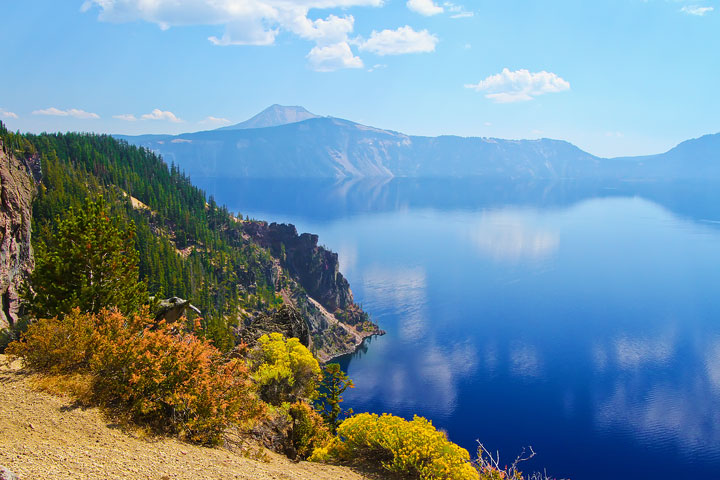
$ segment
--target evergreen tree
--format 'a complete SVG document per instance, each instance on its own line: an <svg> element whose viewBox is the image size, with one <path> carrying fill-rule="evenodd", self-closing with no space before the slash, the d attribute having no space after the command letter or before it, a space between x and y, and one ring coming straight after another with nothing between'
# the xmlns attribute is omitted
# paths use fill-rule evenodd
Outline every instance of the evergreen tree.
<svg viewBox="0 0 720 480"><path fill-rule="evenodd" d="M135 230L134 223L123 225L111 220L108 207L102 195L86 200L81 208L70 208L64 218L58 218L57 227L47 243L39 243L36 252L36 267L29 279L29 287L25 295L29 311L37 317L44 318L67 314L77 306L83 311L97 313L105 307L116 307L125 314L137 311L142 304L148 300L145 282L139 282L138 253L135 247Z"/></svg>
<svg viewBox="0 0 720 480"><path fill-rule="evenodd" d="M341 369L339 364L335 363L331 363L322 368L323 377L318 390L319 394L316 403L316 407L328 426L334 434L341 422L340 418L343 414L342 407L339 404L343 402L342 395L347 388L354 388L353 382ZM344 414L348 415L353 414L352 409L348 409Z"/></svg>

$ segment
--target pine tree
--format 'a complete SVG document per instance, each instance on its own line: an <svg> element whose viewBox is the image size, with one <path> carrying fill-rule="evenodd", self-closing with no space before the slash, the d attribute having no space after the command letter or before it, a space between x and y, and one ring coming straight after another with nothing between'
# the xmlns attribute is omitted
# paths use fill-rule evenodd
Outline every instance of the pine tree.
<svg viewBox="0 0 720 480"><path fill-rule="evenodd" d="M36 267L29 279L31 289L26 289L26 301L30 312L39 318L66 314L76 307L85 312L97 313L104 308L115 307L125 314L137 311L147 299L147 289L145 283L139 281L138 253L135 247L135 228L132 222L124 226L111 220L105 199L98 195L94 200L90 198L78 209L70 208L64 217L58 219L54 234L46 243L39 243L36 253Z"/></svg>
<svg viewBox="0 0 720 480"><path fill-rule="evenodd" d="M318 390L318 397L316 403L316 407L330 429L334 434L341 422L340 418L343 413L339 403L343 403L342 395L347 388L354 388L353 382L341 369L339 364L335 363L331 363L323 367L323 377ZM352 415L352 409L348 409L344 415Z"/></svg>

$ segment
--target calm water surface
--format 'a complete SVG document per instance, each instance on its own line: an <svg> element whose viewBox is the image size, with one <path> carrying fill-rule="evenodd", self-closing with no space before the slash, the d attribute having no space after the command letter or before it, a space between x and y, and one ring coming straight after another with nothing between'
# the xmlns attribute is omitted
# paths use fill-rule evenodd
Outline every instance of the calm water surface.
<svg viewBox="0 0 720 480"><path fill-rule="evenodd" d="M546 468L553 476L577 479L655 479L720 478L720 195L714 185L645 185L511 184L498 182L401 180L336 184L329 182L226 181L203 179L197 183L231 209L256 218L297 224L298 230L318 233L323 244L340 254L341 266L359 302L387 332L342 362L357 387L345 394L346 404L356 411L388 412L406 417L427 416L456 442L474 453L477 438L509 462L528 444L539 454L525 470Z"/></svg>

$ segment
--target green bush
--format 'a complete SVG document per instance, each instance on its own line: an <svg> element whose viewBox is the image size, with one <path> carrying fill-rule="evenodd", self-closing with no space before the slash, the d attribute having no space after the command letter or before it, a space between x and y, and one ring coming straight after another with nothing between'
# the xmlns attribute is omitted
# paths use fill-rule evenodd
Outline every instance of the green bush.
<svg viewBox="0 0 720 480"><path fill-rule="evenodd" d="M481 478L471 463L469 453L464 449L449 441L444 433L436 430L430 421L422 417L415 416L411 422L398 417L387 414L380 415L364 413L349 418L340 425L336 439L328 446L315 449L310 459L316 461L336 460L379 464L382 468L391 472L409 475L422 480L476 480Z"/></svg>

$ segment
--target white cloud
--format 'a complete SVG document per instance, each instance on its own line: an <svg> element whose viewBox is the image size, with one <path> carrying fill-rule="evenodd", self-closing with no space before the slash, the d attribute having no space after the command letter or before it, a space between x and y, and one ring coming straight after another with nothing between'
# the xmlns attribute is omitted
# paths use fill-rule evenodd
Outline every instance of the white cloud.
<svg viewBox="0 0 720 480"><path fill-rule="evenodd" d="M387 68L387 65L385 64L375 64L370 68L366 71L371 72L382 69Z"/></svg>
<svg viewBox="0 0 720 480"><path fill-rule="evenodd" d="M99 9L99 20L110 22L130 22L139 20L157 24L163 30L174 26L205 25L224 27L222 36L212 36L207 39L215 45L272 45L280 31L286 31L317 44L307 56L312 66L322 71L328 71L340 68L359 68L363 62L353 55L348 44L348 35L354 29L354 18L350 16L341 17L330 15L324 19L310 20L307 15L311 9L323 9L357 7L380 7L385 0L162 0L86 0L81 10Z"/></svg>
<svg viewBox="0 0 720 480"><path fill-rule="evenodd" d="M8 118L11 118L15 119L19 118L18 115L13 112L4 110L5 109L0 109L0 116Z"/></svg>
<svg viewBox="0 0 720 480"><path fill-rule="evenodd" d="M153 109L151 113L141 115L141 118L147 120L162 120L169 121L175 123L180 123L183 121L173 113L169 111L163 111L159 109Z"/></svg>
<svg viewBox="0 0 720 480"><path fill-rule="evenodd" d="M232 123L229 119L220 117L208 116L203 120L199 123L201 124L220 125Z"/></svg>
<svg viewBox="0 0 720 480"><path fill-rule="evenodd" d="M695 5L691 6L684 6L681 8L681 12L691 15L698 16L703 16L710 12L711 12L715 9L712 7L705 7Z"/></svg>
<svg viewBox="0 0 720 480"><path fill-rule="evenodd" d="M33 111L32 114L37 115L72 117L80 119L99 119L100 117L95 113L87 112L83 110L77 109L60 110L54 107L51 107L46 109L38 110Z"/></svg>
<svg viewBox="0 0 720 480"><path fill-rule="evenodd" d="M430 34L427 30L417 31L406 25L395 30L372 31L370 38L367 40L356 40L360 50L367 51L380 55L395 55L413 53L424 53L434 51L438 40L437 36Z"/></svg>
<svg viewBox="0 0 720 480"><path fill-rule="evenodd" d="M313 69L323 72L332 71L343 68L362 68L364 65L361 59L354 55L347 42L323 46L315 46L309 53L307 57Z"/></svg>
<svg viewBox="0 0 720 480"><path fill-rule="evenodd" d="M406 6L411 10L422 15L427 16L432 16L438 14L443 13L444 9L442 7L435 5L432 0L408 0Z"/></svg>
<svg viewBox="0 0 720 480"><path fill-rule="evenodd" d="M112 118L125 121L137 121L137 118L132 114L120 114L118 115L113 115Z"/></svg>
<svg viewBox="0 0 720 480"><path fill-rule="evenodd" d="M512 71L506 68L499 74L490 76L476 84L466 84L465 87L480 92L486 92L485 97L499 103L506 103L531 100L535 97L544 94L562 92L570 89L570 84L554 73L544 71L532 73L525 69Z"/></svg>

